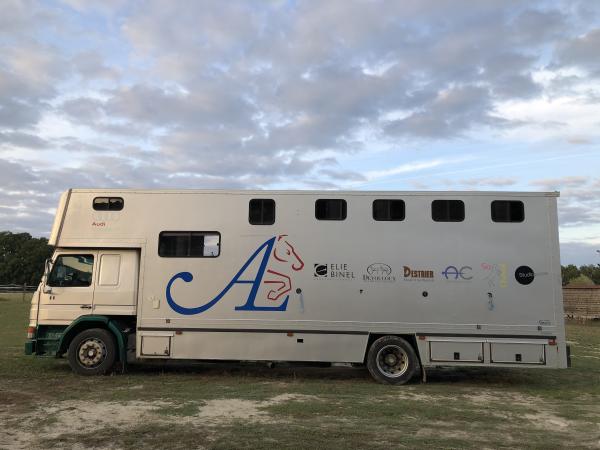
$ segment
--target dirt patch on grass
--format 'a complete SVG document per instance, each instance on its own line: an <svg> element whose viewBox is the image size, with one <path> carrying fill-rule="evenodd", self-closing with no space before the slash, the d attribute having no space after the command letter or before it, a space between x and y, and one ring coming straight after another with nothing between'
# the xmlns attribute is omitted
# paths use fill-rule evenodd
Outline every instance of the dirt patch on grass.
<svg viewBox="0 0 600 450"><path fill-rule="evenodd" d="M525 414L524 417L532 423L536 428L549 431L560 431L565 430L572 426L572 422L568 420L559 417L548 412L542 412L544 413L529 414Z"/></svg>
<svg viewBox="0 0 600 450"><path fill-rule="evenodd" d="M23 449L35 447L36 442L58 438L65 433L75 434L89 432L91 424L97 430L110 428L121 431L137 427L143 424L152 423L160 425L185 424L214 427L241 420L245 422L274 423L279 422L283 419L272 417L266 409L270 406L291 402L319 401L320 397L296 394L283 394L261 401L238 399L216 399L203 402L191 402L177 403L170 401L156 401L100 402L73 400L57 402L54 406L38 408L27 413L17 414L0 413L0 423L7 425L0 429L0 448L10 448ZM185 408L193 413L181 416L181 411Z"/></svg>

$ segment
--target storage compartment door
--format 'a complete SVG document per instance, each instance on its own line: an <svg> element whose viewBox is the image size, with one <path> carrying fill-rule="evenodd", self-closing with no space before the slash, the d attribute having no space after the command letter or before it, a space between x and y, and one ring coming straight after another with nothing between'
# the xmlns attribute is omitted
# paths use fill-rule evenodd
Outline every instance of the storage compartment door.
<svg viewBox="0 0 600 450"><path fill-rule="evenodd" d="M483 346L483 342L448 341L429 341L430 353L430 361L449 362L478 362L482 363L484 359Z"/></svg>
<svg viewBox="0 0 600 450"><path fill-rule="evenodd" d="M545 344L521 343L490 343L491 362L494 363L530 364L546 365L545 348Z"/></svg>
<svg viewBox="0 0 600 450"><path fill-rule="evenodd" d="M141 336L141 356L170 356L171 350L171 336Z"/></svg>

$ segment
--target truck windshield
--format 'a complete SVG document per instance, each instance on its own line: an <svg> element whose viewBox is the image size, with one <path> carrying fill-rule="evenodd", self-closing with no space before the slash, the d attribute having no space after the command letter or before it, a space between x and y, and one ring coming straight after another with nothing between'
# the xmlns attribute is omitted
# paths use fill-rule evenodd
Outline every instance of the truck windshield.
<svg viewBox="0 0 600 450"><path fill-rule="evenodd" d="M93 255L60 255L56 258L49 277L48 286L55 287L85 287L90 286L92 279L93 262L94 258Z"/></svg>

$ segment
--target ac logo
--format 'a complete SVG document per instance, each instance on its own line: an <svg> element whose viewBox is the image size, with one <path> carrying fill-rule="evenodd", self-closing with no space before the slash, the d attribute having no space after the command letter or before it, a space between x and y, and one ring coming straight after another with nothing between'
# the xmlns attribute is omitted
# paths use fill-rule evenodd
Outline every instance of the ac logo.
<svg viewBox="0 0 600 450"><path fill-rule="evenodd" d="M447 280L455 281L460 279L465 281L469 281L473 279L471 273L473 269L469 266L464 266L459 269L455 266L450 265L442 273Z"/></svg>

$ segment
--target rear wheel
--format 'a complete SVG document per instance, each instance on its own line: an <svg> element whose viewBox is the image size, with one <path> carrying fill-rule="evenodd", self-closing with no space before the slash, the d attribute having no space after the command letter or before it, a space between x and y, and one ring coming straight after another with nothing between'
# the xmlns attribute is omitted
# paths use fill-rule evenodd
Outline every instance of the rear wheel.
<svg viewBox="0 0 600 450"><path fill-rule="evenodd" d="M116 345L114 336L109 331L99 328L94 328L83 331L74 337L69 346L68 351L68 358L69 364L74 372L83 375L99 375L108 373L112 368L116 359Z"/></svg>
<svg viewBox="0 0 600 450"><path fill-rule="evenodd" d="M376 340L371 346L368 352L367 359L367 368L375 380L381 383L388 384L395 384L399 385L408 382L418 371L420 366L418 358L413 348L405 339L395 336L385 336Z"/></svg>

